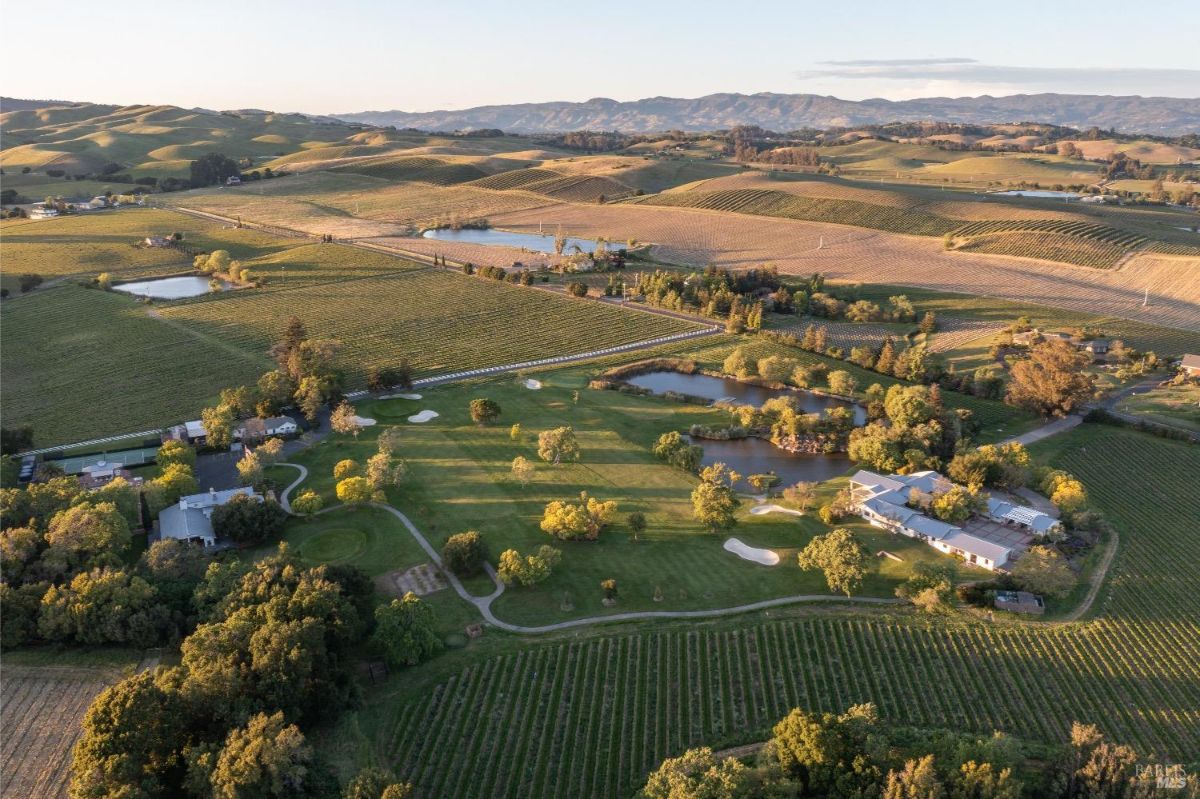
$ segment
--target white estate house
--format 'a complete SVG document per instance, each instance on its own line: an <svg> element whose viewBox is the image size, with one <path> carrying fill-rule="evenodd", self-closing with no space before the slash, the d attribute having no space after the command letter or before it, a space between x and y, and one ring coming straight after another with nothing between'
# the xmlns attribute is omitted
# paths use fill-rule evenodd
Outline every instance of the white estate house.
<svg viewBox="0 0 1200 799"><path fill-rule="evenodd" d="M886 476L861 469L851 477L850 486L856 512L874 526L924 541L944 553L961 556L966 562L990 570L1006 570L1024 549L1019 542L1020 536L989 535L983 530L969 531L929 516L908 506L909 498L915 498L923 505L954 486L952 482L934 471L923 471L908 475L893 474ZM1037 510L989 499L987 517L993 527L1014 528L1037 536L1059 528L1059 521Z"/></svg>
<svg viewBox="0 0 1200 799"><path fill-rule="evenodd" d="M207 548L216 544L216 537L211 520L213 509L228 502L235 496L244 495L251 497L258 501L262 501L262 497L246 486L222 491L211 489L207 492L181 497L179 502L161 511L159 515L159 537L164 540L169 538L200 543Z"/></svg>

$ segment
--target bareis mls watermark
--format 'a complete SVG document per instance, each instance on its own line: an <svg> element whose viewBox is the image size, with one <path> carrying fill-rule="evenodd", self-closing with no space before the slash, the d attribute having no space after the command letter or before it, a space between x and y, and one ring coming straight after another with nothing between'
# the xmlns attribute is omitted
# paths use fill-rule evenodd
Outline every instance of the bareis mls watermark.
<svg viewBox="0 0 1200 799"><path fill-rule="evenodd" d="M1141 783L1149 783L1160 789L1178 790L1186 787L1188 776L1182 765L1176 764L1137 765L1136 782Z"/></svg>

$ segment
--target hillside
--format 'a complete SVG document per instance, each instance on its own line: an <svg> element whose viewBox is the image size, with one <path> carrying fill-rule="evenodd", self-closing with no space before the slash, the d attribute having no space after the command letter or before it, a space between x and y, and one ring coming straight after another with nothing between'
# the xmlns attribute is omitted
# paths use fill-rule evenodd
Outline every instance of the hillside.
<svg viewBox="0 0 1200 799"><path fill-rule="evenodd" d="M749 95L724 92L693 99L657 97L625 102L600 97L583 102L559 102L482 106L463 110L411 113L395 110L338 114L339 118L349 121L433 130L497 128L512 132L541 133L586 129L640 132L675 129L698 131L720 129L740 125L757 125L774 130L791 130L807 127L839 127L903 121L937 120L981 124L1021 121L1036 121L1084 129L1095 126L1129 132L1177 135L1200 130L1200 104L1194 99L1156 97L1047 94L965 98L928 98L903 101L872 99L856 102L820 95L760 93Z"/></svg>

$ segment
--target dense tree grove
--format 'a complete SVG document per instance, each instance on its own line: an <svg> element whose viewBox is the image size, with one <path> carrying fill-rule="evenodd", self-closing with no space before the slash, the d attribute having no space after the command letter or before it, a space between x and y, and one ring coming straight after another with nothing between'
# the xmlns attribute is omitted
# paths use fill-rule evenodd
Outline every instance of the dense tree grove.
<svg viewBox="0 0 1200 799"><path fill-rule="evenodd" d="M64 596L122 592L127 617L110 613L105 620L75 619L73 636L85 635L82 626L103 630L122 623L134 635L140 628L134 617L156 605L185 612L196 628L182 640L180 664L140 673L105 689L87 712L72 766L72 797L228 797L257 796L325 797L338 794L338 783L329 766L306 744L301 726L333 719L357 698L347 667L348 652L365 640L376 620L371 614L373 587L370 578L347 567L304 568L283 545L276 554L249 566L236 560L213 564L178 542L159 542L143 557L138 576L124 577L105 569L81 574L57 591ZM52 615L45 624L59 624Z"/></svg>
<svg viewBox="0 0 1200 799"><path fill-rule="evenodd" d="M1025 796L1053 799L1082 799L1166 796L1166 791L1139 777L1137 766L1143 762L1131 748L1108 741L1094 726L1075 723L1062 745L1033 744L996 732L984 735L941 729L898 727L882 722L873 704L862 704L839 714L794 709L773 727L772 735L750 764L729 757L721 759L708 748L693 749L663 761L648 777L638 799L757 799L763 797L791 797L819 799L1020 799ZM1179 795L1193 795L1197 785L1192 777Z"/></svg>
<svg viewBox="0 0 1200 799"><path fill-rule="evenodd" d="M192 187L197 188L224 183L230 176L240 176L240 170L237 162L220 153L209 153L191 162L190 167L190 179Z"/></svg>

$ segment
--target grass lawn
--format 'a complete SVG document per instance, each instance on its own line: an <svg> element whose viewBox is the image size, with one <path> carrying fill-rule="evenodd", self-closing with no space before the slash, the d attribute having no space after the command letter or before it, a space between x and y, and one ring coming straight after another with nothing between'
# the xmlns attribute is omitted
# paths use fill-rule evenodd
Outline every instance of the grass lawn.
<svg viewBox="0 0 1200 799"><path fill-rule="evenodd" d="M356 411L381 423L365 429L357 441L336 435L297 457L310 469L309 484L334 505L332 467L344 457L362 461L373 452L379 429L397 425L402 431L400 452L411 472L404 486L390 491L390 499L439 547L451 533L477 529L488 543L493 563L504 548L528 552L554 540L538 528L545 503L576 498L581 492L618 503L618 520L595 542L559 543L564 559L550 579L533 588L510 588L493 607L501 618L516 623L538 624L591 615L633 610L683 610L731 606L779 596L829 593L821 573L800 571L794 556L813 536L829 529L812 516L750 515L747 501L731 534L751 545L777 550L782 563L770 568L745 561L721 549L727 535L710 535L691 518L690 494L696 477L657 462L649 450L659 434L695 423L722 423L726 415L708 408L585 388L594 367L576 367L535 375L545 384L543 390L527 390L519 377L423 390L424 399L360 402ZM323 561L364 562L374 574L404 564L373 553L389 522L370 535L353 520L357 511L294 524L287 537L303 556ZM888 597L916 561L944 558L928 546L853 521L847 522L874 554L886 549L904 560L875 559L861 593ZM536 433L560 425L573 426L584 454L578 464L548 465L536 459ZM496 400L504 411L497 425L481 428L471 423L466 409L470 400L481 395ZM511 477L509 464L519 454L539 463L534 479L525 487ZM621 600L613 610L601 606L600 581L617 578ZM635 542L623 519L632 510L646 514L649 529ZM435 410L440 416L425 424L410 424L405 419L423 408ZM478 594L490 593L490 583L482 577L467 583ZM845 479L823 485L823 494L831 496ZM511 439L510 424L521 424L519 440Z"/></svg>
<svg viewBox="0 0 1200 799"><path fill-rule="evenodd" d="M1149 392L1134 394L1120 401L1115 410L1131 414L1168 425L1200 432L1200 386L1190 384L1153 389Z"/></svg>

